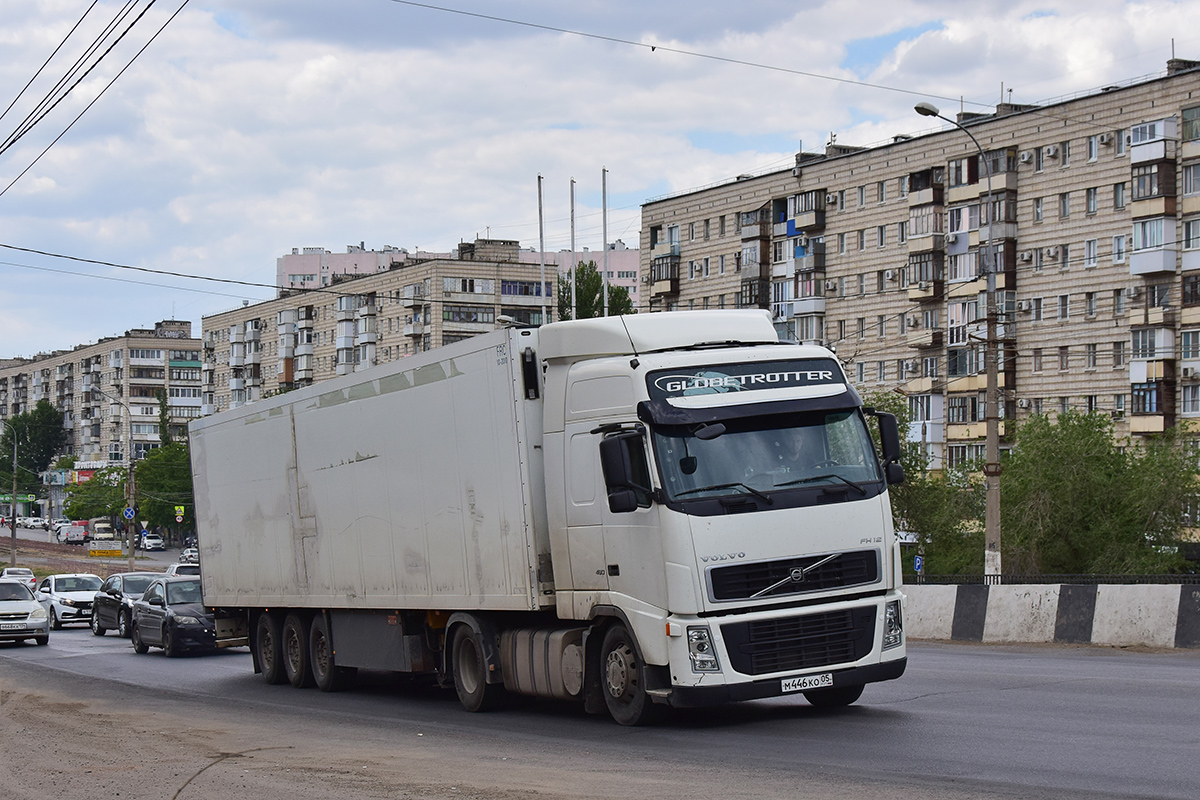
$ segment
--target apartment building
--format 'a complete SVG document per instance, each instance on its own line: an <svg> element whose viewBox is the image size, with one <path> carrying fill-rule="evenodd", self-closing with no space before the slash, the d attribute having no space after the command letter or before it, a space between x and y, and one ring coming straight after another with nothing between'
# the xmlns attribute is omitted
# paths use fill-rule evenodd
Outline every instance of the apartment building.
<svg viewBox="0 0 1200 800"><path fill-rule="evenodd" d="M166 320L156 323L153 329L131 329L122 336L105 338L95 343L25 359L9 359L0 364L0 418L5 419L30 411L44 398L62 412L68 436L62 453L75 456L79 469L126 463L131 453L137 459L160 445L159 396L165 396L171 423L182 430L190 418L199 416L201 401L201 344L191 334L191 322Z"/></svg>
<svg viewBox="0 0 1200 800"><path fill-rule="evenodd" d="M541 325L544 307L550 321L557 317L556 284L559 266L547 261L545 284L541 280L541 266L514 240L477 239L460 245L453 257L395 259L385 271L334 276L328 285L305 291L284 292L279 298L203 317L203 414L246 404L279 391L315 383L493 330L504 317L521 324ZM615 282L637 287L638 253L616 243L608 255ZM579 252L577 260L603 262L603 253Z"/></svg>
<svg viewBox="0 0 1200 800"><path fill-rule="evenodd" d="M1164 74L1038 106L999 105L993 115L960 114L958 120L980 144L956 128L862 148L830 143L823 153L798 153L794 167L647 202L643 207L641 241L642 311L753 306L772 310L781 333L796 340L833 347L860 391L897 390L907 395L914 421L909 436L925 443L936 467L982 457L985 432L986 271L995 265L1001 427L1028 414L1077 410L1111 412L1119 434L1145 435L1200 416L1200 62L1172 60Z"/></svg>

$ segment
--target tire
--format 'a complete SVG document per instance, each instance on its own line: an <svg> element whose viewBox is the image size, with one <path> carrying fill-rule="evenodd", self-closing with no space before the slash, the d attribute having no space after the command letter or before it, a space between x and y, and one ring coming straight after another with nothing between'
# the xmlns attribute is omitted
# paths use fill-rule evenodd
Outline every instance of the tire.
<svg viewBox="0 0 1200 800"><path fill-rule="evenodd" d="M328 623L324 614L318 613L313 619L309 632L309 661L315 684L321 691L328 692L340 691L351 683L356 673L356 669L337 666L334 662L334 653Z"/></svg>
<svg viewBox="0 0 1200 800"><path fill-rule="evenodd" d="M50 612L50 624L52 630L62 630L62 624L57 615L55 609L51 605Z"/></svg>
<svg viewBox="0 0 1200 800"><path fill-rule="evenodd" d="M144 642L142 640L138 626L134 623L131 627L131 640L135 653L140 654L146 654L149 650L149 646Z"/></svg>
<svg viewBox="0 0 1200 800"><path fill-rule="evenodd" d="M177 641L175 635L172 631L169 625L165 625L162 632L163 652L166 657L171 658L179 657L182 653L182 649Z"/></svg>
<svg viewBox="0 0 1200 800"><path fill-rule="evenodd" d="M49 637L47 634L42 636L34 637L34 641L37 646L44 646L48 645Z"/></svg>
<svg viewBox="0 0 1200 800"><path fill-rule="evenodd" d="M255 647L258 664L264 679L268 684L277 685L287 682L287 676L284 670L279 621L267 611L260 613L256 625Z"/></svg>
<svg viewBox="0 0 1200 800"><path fill-rule="evenodd" d="M97 608L93 606L91 617L90 626L92 633L96 636L102 636L106 634L107 629L100 625L99 617Z"/></svg>
<svg viewBox="0 0 1200 800"><path fill-rule="evenodd" d="M127 611L122 610L118 612L118 625L116 630L119 637L122 638L129 638L130 634L129 615Z"/></svg>
<svg viewBox="0 0 1200 800"><path fill-rule="evenodd" d="M487 669L483 648L477 633L469 625L463 624L455 628L452 645L452 669L455 688L461 704L468 712L477 712L493 710L501 704L506 697L506 693L502 684L487 684Z"/></svg>
<svg viewBox="0 0 1200 800"><path fill-rule="evenodd" d="M806 700L814 707L824 709L848 706L858 700L864 689L864 685L849 686L809 691L803 693Z"/></svg>
<svg viewBox="0 0 1200 800"><path fill-rule="evenodd" d="M644 670L633 637L622 623L615 623L606 631L601 648L600 675L602 694L612 718L621 725L632 726L647 724L656 714L653 702L645 690Z"/></svg>
<svg viewBox="0 0 1200 800"><path fill-rule="evenodd" d="M285 618L281 638L284 670L291 685L296 688L305 688L315 685L311 668L309 654L308 627L298 614L292 613Z"/></svg>

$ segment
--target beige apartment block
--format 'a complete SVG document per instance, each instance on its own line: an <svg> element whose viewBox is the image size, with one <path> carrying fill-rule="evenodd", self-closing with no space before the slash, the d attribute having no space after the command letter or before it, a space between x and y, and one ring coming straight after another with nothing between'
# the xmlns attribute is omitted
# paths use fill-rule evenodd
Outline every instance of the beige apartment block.
<svg viewBox="0 0 1200 800"><path fill-rule="evenodd" d="M544 292L541 287L541 265L513 240L480 239L460 245L455 257L397 259L387 270L354 276L336 276L327 286L304 291L291 291L276 299L203 317L203 414L245 404L297 386L309 385L487 332L508 319L519 324L540 325L544 307L549 320L556 319L558 265L546 262ZM619 243L610 246L609 269L616 283L637 287L638 253ZM601 266L604 253L580 252L577 260L594 260Z"/></svg>
<svg viewBox="0 0 1200 800"><path fill-rule="evenodd" d="M834 348L860 391L897 390L907 395L914 421L909 437L925 442L935 465L956 465L984 455L986 278L981 264L996 264L1002 434L1007 421L1067 409L1104 411L1113 416L1118 434L1150 434L1200 414L1200 62L1172 60L1161 75L1038 106L999 105L993 115L960 114L958 120L980 144L957 127L861 149L831 142L822 153L798 153L794 167L647 202L642 208L642 311L755 306L772 310L782 335Z"/></svg>
<svg viewBox="0 0 1200 800"><path fill-rule="evenodd" d="M0 366L0 420L31 411L44 398L62 412L68 435L62 454L75 456L79 470L127 463L130 455L138 459L161 444L159 396L165 396L171 424L181 433L188 420L199 416L201 401L201 340L192 338L190 321L160 321L151 329L128 330L123 336L106 338L94 343L25 359L5 360Z"/></svg>

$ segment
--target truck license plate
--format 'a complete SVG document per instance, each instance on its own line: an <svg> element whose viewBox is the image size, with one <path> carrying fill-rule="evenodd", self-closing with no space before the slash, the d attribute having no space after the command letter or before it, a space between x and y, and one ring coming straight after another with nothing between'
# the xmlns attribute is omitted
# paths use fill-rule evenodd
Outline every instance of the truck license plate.
<svg viewBox="0 0 1200 800"><path fill-rule="evenodd" d="M833 687L833 676L830 672L821 674L782 679L781 684L781 689L783 693L803 691L820 688Z"/></svg>
<svg viewBox="0 0 1200 800"><path fill-rule="evenodd" d="M7 623L0 623L0 630L21 630L25 629L26 625L24 622L9 622Z"/></svg>

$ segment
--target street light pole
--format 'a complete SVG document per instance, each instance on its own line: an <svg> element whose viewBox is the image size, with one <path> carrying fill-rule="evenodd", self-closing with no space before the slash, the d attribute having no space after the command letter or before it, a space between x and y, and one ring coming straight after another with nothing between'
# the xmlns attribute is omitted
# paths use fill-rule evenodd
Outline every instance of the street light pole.
<svg viewBox="0 0 1200 800"><path fill-rule="evenodd" d="M11 537L10 566L16 568L17 560L16 507L17 485L17 432L15 428L8 420L4 420L4 423L12 433L13 441L12 478L12 490L10 506L10 533Z"/></svg>
<svg viewBox="0 0 1200 800"><path fill-rule="evenodd" d="M999 583L1001 574L1000 478L1001 468L999 461L999 405L996 290L996 263L989 256L993 209L992 177L990 164L979 142L971 132L957 121L942 116L937 108L930 103L922 102L913 107L919 115L936 117L955 126L968 136L975 145L984 168L987 184L986 212L980 215L981 227L986 213L988 226L987 235L980 237L981 266L986 276L986 333L985 356L986 396L985 462L984 466L985 486L985 557L984 566L985 584Z"/></svg>
<svg viewBox="0 0 1200 800"><path fill-rule="evenodd" d="M120 405L125 411L128 422L128 434L125 438L127 445L127 451L128 473L126 485L126 492L127 508L136 509L135 461L133 453L132 424L132 414L127 404L118 398L94 386L92 390ZM128 557L128 571L135 571L135 548L136 512L134 517L126 520L126 542Z"/></svg>

